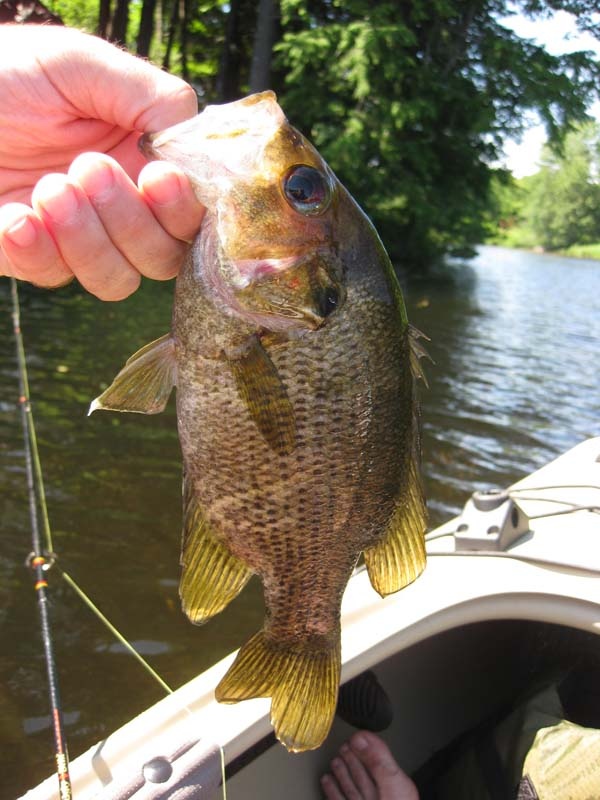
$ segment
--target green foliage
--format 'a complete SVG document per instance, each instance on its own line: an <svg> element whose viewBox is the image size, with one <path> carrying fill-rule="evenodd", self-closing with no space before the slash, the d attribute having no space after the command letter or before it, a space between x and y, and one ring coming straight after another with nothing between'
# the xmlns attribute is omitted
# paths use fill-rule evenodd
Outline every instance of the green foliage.
<svg viewBox="0 0 600 800"><path fill-rule="evenodd" d="M529 223L539 242L544 248L552 250L563 249L576 245L592 244L600 239L600 126L594 123L588 123L567 135L562 149L559 153L546 147L542 169L537 174L530 193L526 215Z"/></svg>
<svg viewBox="0 0 600 800"><path fill-rule="evenodd" d="M502 27L496 19L507 12L507 5L499 0L462 3L457 0L423 0L367 2L363 0L282 0L284 35L278 47L280 69L285 76L282 100L289 118L313 139L339 176L372 217L394 259L410 266L425 266L448 254L465 253L484 236L492 172L490 166L504 137L521 131L525 114L535 108L555 140L560 138L571 121L584 118L586 103L597 94L599 68L587 54L578 53L558 58ZM533 15L549 13L550 3L519 4ZM553 0L552 7L564 7L568 4ZM591 9L591 3L579 0L579 6Z"/></svg>
<svg viewBox="0 0 600 800"><path fill-rule="evenodd" d="M98 19L98 0L54 0L54 2L47 4L51 11L62 19L65 25L92 33L96 30Z"/></svg>
<svg viewBox="0 0 600 800"><path fill-rule="evenodd" d="M531 239L531 230L517 235L522 208L489 211L509 201L500 197L492 165L506 136L519 134L532 110L543 119L554 145L558 147L572 124L584 119L586 106L599 95L600 66L589 54L580 52L558 57L517 36L498 22L514 8L533 18L544 18L557 9L575 13L580 28L600 38L596 0L381 0L280 0L281 17L270 31L277 41L272 83L290 120L310 137L372 219L396 262L411 267L425 267L450 254L469 254L475 244L494 231L493 219L503 216L510 221L501 235ZM130 0L126 43L135 51L144 7L152 24L144 31L151 59L193 82L203 103L233 98L247 90L259 0L157 0L155 10L151 0ZM89 30L97 28L98 0L55 0L53 8L69 24ZM573 223L561 227L544 212L540 203L537 230L560 230L561 242L573 237ZM581 211L575 227L581 228L586 218L586 242L593 230L595 190L588 188L585 212ZM545 191L569 194L544 172ZM110 12L114 25L116 0L112 0ZM576 211L568 211L565 219L572 220Z"/></svg>
<svg viewBox="0 0 600 800"><path fill-rule="evenodd" d="M517 181L509 177L495 177L492 186L492 200L488 214L488 232L487 241L508 246L523 247L539 247L549 250L557 250L582 257L594 257L594 244L600 241L600 124L589 121L567 134L560 149L545 147L542 167L536 174ZM592 245L591 250L585 251L586 245Z"/></svg>
<svg viewBox="0 0 600 800"><path fill-rule="evenodd" d="M494 174L491 181L489 201L485 216L486 242L509 247L524 248L534 248L538 243L536 237L527 222L525 213L529 198L531 186L531 177L516 180L507 170L497 170Z"/></svg>
<svg viewBox="0 0 600 800"><path fill-rule="evenodd" d="M582 245L574 245L564 250L560 250L561 254L575 258L600 260L600 242Z"/></svg>

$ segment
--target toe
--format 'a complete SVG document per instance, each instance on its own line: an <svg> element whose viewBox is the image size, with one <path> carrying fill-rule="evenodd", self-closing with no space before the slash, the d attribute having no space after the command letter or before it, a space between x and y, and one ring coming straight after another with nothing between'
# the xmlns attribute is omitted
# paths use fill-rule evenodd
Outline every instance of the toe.
<svg viewBox="0 0 600 800"><path fill-rule="evenodd" d="M369 775L377 788L377 800L418 800L418 793L415 786L409 777L401 770L384 741L379 737L369 732L361 731L354 735L350 741L350 747L353 753Z"/></svg>

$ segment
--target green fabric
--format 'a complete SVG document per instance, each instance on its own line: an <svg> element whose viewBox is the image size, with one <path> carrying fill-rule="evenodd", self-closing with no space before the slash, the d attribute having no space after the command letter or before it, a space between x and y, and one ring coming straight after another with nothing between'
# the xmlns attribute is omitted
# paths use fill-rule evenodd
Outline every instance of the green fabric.
<svg viewBox="0 0 600 800"><path fill-rule="evenodd" d="M523 776L528 778L523 784L521 797L530 797L526 790L533 785L539 800L600 800L600 730L582 727L566 721L556 687L552 686L543 690L519 707L488 733L479 734L462 752L454 764L437 782L436 800L497 800L501 797L512 800L517 797L517 788ZM501 781L490 765L489 753L493 754L502 773ZM502 782L510 789L501 788Z"/></svg>
<svg viewBox="0 0 600 800"><path fill-rule="evenodd" d="M525 759L523 772L534 786L540 800L598 800L600 796L600 731L582 727L564 720L558 724L540 729Z"/></svg>

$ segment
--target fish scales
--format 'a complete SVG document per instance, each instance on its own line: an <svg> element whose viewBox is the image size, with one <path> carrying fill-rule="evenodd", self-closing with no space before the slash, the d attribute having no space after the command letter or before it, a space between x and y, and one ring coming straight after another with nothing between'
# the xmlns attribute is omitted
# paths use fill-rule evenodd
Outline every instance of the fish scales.
<svg viewBox="0 0 600 800"><path fill-rule="evenodd" d="M277 454L261 436L237 392L233 378L215 361L194 362L181 352L178 415L182 448L197 498L211 524L219 531L233 553L263 578L274 625L279 618L281 588L271 589L284 576L293 595L285 597L285 619L303 615L303 602L318 585L331 608L323 609L329 619L339 619L339 596L331 597L327 585L339 571L343 587L360 552L374 542L386 523L402 490L402 456L411 427L405 409L411 406L395 402L401 391L400 369L382 370L392 360L398 360L402 343L397 336L387 336L386 346L361 355L361 331L349 296L345 313L329 326L326 341L306 337L292 350L279 349L270 354L294 404L298 429L298 444L291 454ZM348 369L339 355L349 345L357 356ZM307 631L323 627L315 611L305 621ZM378 426L368 422L381 419L376 407L389 412ZM366 364L367 359L378 377L376 386ZM372 325L373 314L367 302L368 318Z"/></svg>
<svg viewBox="0 0 600 800"><path fill-rule="evenodd" d="M343 591L362 551L372 583L382 595L412 582L424 566L423 536L425 513L418 472L418 432L412 340L400 292L387 256L369 221L309 144L284 119L270 92L222 107L249 117L238 129L253 131L252 112L267 113L266 126L276 117L274 130L265 132L260 172L230 179L231 160L213 157L201 183L196 168L187 170L207 211L203 227L177 280L171 334L136 354L93 407L156 412L166 401L168 380L177 385L177 418L184 465L184 526L181 592L184 610L193 622L202 623L226 606L254 573L264 585L266 612L264 629L246 644L217 688L217 698L228 703L259 695L272 697L272 722L281 741L293 752L318 747L328 732L335 708L340 668L340 608ZM189 142L183 134L170 140L167 131L147 147L154 156L172 158L186 170L193 153L178 161L178 148ZM240 234L233 224L233 211L240 217ZM148 389L148 372L157 377ZM140 374L147 388L137 388Z"/></svg>

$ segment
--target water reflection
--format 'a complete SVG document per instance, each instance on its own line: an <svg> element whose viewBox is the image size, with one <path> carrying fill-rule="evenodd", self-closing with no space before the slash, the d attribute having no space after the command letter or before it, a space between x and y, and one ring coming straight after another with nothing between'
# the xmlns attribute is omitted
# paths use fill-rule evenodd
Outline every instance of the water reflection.
<svg viewBox="0 0 600 800"><path fill-rule="evenodd" d="M430 352L436 364L428 370L431 390L422 392L424 428L425 468L433 523L437 523L462 506L465 489L505 485L583 439L599 432L599 381L594 365L600 339L600 267L597 262L565 260L557 257L482 247L477 259L455 272L456 280L432 284L413 279L406 289L413 322L431 336Z"/></svg>
<svg viewBox="0 0 600 800"><path fill-rule="evenodd" d="M133 351L168 330L172 288L167 285L149 283L131 299L119 304L100 303L71 286L54 294L23 287L22 318L38 434L54 537L61 563L125 635L143 645L153 666L176 687L234 648L261 626L263 610L260 584L254 580L225 612L201 628L192 627L182 616L177 593L180 525L180 458L172 400L164 414L156 416L101 414L86 418L89 401L102 390ZM422 392L424 431L424 470L433 525L458 511L472 489L506 485L584 438L600 433L597 361L600 338L600 264L484 248L477 259L442 276L410 280L405 288L410 319L433 340L427 345L435 364L426 366L430 388ZM12 798L52 770L50 739L46 727L23 721L47 719L46 680L30 574L22 566L30 545L22 443L16 404L17 384L7 282L0 282L2 333L0 340L0 504L4 524L0 578L0 731L3 790ZM71 754L77 754L162 695L158 689L56 575L51 575L52 614Z"/></svg>

